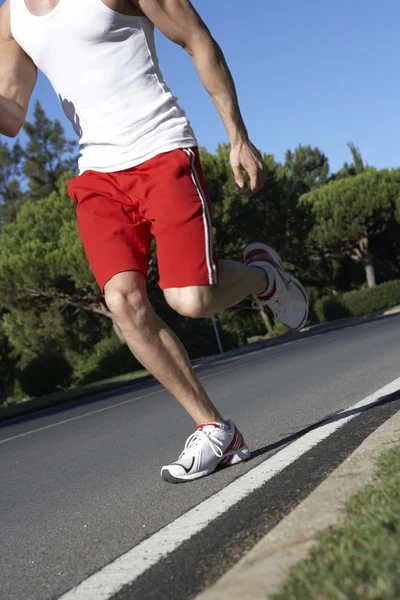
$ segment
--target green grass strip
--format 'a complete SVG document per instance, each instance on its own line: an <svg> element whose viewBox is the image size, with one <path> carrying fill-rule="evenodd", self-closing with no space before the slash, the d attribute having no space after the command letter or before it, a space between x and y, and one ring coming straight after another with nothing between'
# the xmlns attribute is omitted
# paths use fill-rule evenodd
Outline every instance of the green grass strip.
<svg viewBox="0 0 400 600"><path fill-rule="evenodd" d="M343 523L319 534L316 545L305 560L294 567L288 580L277 594L272 596L272 600L400 600L400 444L380 455L378 462L378 479L373 485L350 497L347 503Z"/></svg>

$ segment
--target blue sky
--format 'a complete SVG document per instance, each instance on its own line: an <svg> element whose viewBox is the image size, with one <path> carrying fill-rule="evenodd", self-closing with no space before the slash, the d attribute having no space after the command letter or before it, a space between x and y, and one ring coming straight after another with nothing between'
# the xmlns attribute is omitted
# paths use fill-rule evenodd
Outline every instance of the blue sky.
<svg viewBox="0 0 400 600"><path fill-rule="evenodd" d="M399 167L400 107L399 62L400 58L400 2L393 0L255 0L248 2L236 0L194 0L194 4L207 23L223 49L237 85L242 111L252 139L258 147L282 160L286 149L292 149L300 143L319 146L329 157L332 170L338 169L349 156L347 142L351 141L358 145L367 163L379 167ZM157 42L161 63L167 83L178 96L194 127L200 144L213 151L219 142L228 139L212 103L197 77L189 57L180 49L158 34ZM41 101L50 117L57 117L63 122L69 135L75 135L62 114L58 101L44 77L40 78L33 97Z"/></svg>

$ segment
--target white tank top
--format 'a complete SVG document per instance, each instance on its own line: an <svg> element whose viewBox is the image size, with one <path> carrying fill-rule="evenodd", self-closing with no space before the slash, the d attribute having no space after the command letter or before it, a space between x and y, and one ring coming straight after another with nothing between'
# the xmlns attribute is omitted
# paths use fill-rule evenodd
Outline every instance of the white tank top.
<svg viewBox="0 0 400 600"><path fill-rule="evenodd" d="M61 0L54 10L45 16L32 16L23 0L11 0L11 28L13 37L50 81L58 96L67 117L71 122L80 140L79 168L81 173L88 169L104 172L114 172L138 165L163 152L197 145L196 139L187 118L164 81L159 67L154 40L154 26L147 18L121 15L110 9L100 0Z"/></svg>

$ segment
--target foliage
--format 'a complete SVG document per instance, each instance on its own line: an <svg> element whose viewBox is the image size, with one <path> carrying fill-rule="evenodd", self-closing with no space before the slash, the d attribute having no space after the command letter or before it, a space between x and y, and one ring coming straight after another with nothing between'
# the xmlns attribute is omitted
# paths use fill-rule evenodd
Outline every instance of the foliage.
<svg viewBox="0 0 400 600"><path fill-rule="evenodd" d="M33 123L25 122L24 131L28 137L28 141L23 151L24 161L23 172L28 184L27 199L36 200L47 197L57 189L57 183L65 171L73 171L75 167L75 162L76 143L66 139L63 128L58 120L52 121L47 118L39 102L35 102L34 119Z"/></svg>
<svg viewBox="0 0 400 600"><path fill-rule="evenodd" d="M305 193L326 183L328 179L329 171L329 163L327 157L321 152L319 148L299 145L294 151L288 150L285 155L285 166L289 175L296 183L299 187L299 193Z"/></svg>
<svg viewBox="0 0 400 600"><path fill-rule="evenodd" d="M74 204L69 199L66 192L66 182L69 175L65 173L58 183L58 191L39 201L28 200L20 207L15 222L4 225L0 239L0 307L8 312L4 317L4 327L15 355L19 357L19 363L22 367L33 358L43 353L48 348L70 351L82 351L86 344L93 345L99 341L107 328L109 332L112 326L110 315L90 271L77 230ZM106 315L109 322L106 327L103 322Z"/></svg>
<svg viewBox="0 0 400 600"><path fill-rule="evenodd" d="M49 351L32 359L21 372L18 378L21 385L22 389L28 396L33 397L48 394L57 390L66 388L70 383L72 377L73 369L71 365L61 353L56 353Z"/></svg>
<svg viewBox="0 0 400 600"><path fill-rule="evenodd" d="M0 226L15 219L16 213L23 200L23 195L21 187L21 165L23 150L18 142L12 147L0 141Z"/></svg>
<svg viewBox="0 0 400 600"><path fill-rule="evenodd" d="M315 221L313 232L320 242L328 247L339 247L351 251L360 239L380 231L386 221L393 218L396 204L400 196L400 171L376 170L371 169L355 177L336 181L303 196L302 203L311 205Z"/></svg>
<svg viewBox="0 0 400 600"><path fill-rule="evenodd" d="M126 344L122 344L115 335L112 334L102 339L91 349L77 356L74 364L73 385L85 385L97 381L129 373L142 368L138 362L134 357Z"/></svg>
<svg viewBox="0 0 400 600"><path fill-rule="evenodd" d="M12 145L0 141L0 225L14 221L19 207L27 200L36 200L48 197L53 191L57 191L57 183L62 175L68 171L74 172L75 166L76 143L67 139L61 125L57 120L53 121L47 118L39 102L36 101L33 118L33 122L26 122L24 126L25 141L24 145L18 141Z"/></svg>
<svg viewBox="0 0 400 600"><path fill-rule="evenodd" d="M0 404L4 401L11 392L15 374L15 359L12 358L12 349L4 328L3 318L0 321Z"/></svg>
<svg viewBox="0 0 400 600"><path fill-rule="evenodd" d="M319 322L329 321L352 316L356 317L373 314L375 312L393 307L400 304L400 281L389 281L372 288L367 288L338 295L326 295L316 301L314 307L315 314Z"/></svg>
<svg viewBox="0 0 400 600"><path fill-rule="evenodd" d="M368 166L365 164L360 151L353 143L349 143L348 146L350 150L353 160L353 162L349 164L350 163L345 162L341 170L334 174L332 178L335 179L340 179L357 175L365 171Z"/></svg>
<svg viewBox="0 0 400 600"><path fill-rule="evenodd" d="M371 314L375 312L393 307L400 304L400 281L390 281L381 284L372 289L365 289L349 292L342 295L343 302L353 316L358 316Z"/></svg>
<svg viewBox="0 0 400 600"><path fill-rule="evenodd" d="M217 354L219 350L213 326L211 319L193 319L176 317L168 323L168 324L174 332L183 343L191 360L213 354ZM219 321L219 330L222 346L225 352L238 346L238 341L236 337L233 333L222 327Z"/></svg>
<svg viewBox="0 0 400 600"><path fill-rule="evenodd" d="M310 206L314 217L314 224L310 234L310 240L314 243L314 247L319 247L339 257L348 256L364 265L369 285L374 285L375 281L373 270L373 257L371 252L373 239L383 231L394 221L396 209L400 198L400 170L393 171L368 169L357 176L334 181L301 197L302 204Z"/></svg>
<svg viewBox="0 0 400 600"><path fill-rule="evenodd" d="M335 296L324 296L315 301L314 307L314 313L318 321L322 323L328 321L332 321L352 316L351 312L341 299L341 297Z"/></svg>

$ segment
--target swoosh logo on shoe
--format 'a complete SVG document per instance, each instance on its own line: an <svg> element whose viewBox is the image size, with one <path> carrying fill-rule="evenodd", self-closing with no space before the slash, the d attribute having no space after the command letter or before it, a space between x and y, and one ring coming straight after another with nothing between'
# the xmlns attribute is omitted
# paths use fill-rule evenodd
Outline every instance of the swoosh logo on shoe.
<svg viewBox="0 0 400 600"><path fill-rule="evenodd" d="M190 474L189 473L193 467L195 461L195 457L193 457L192 460L192 462L189 468L187 468L183 465L182 464L179 466L183 466L182 467L186 473L186 474Z"/></svg>

